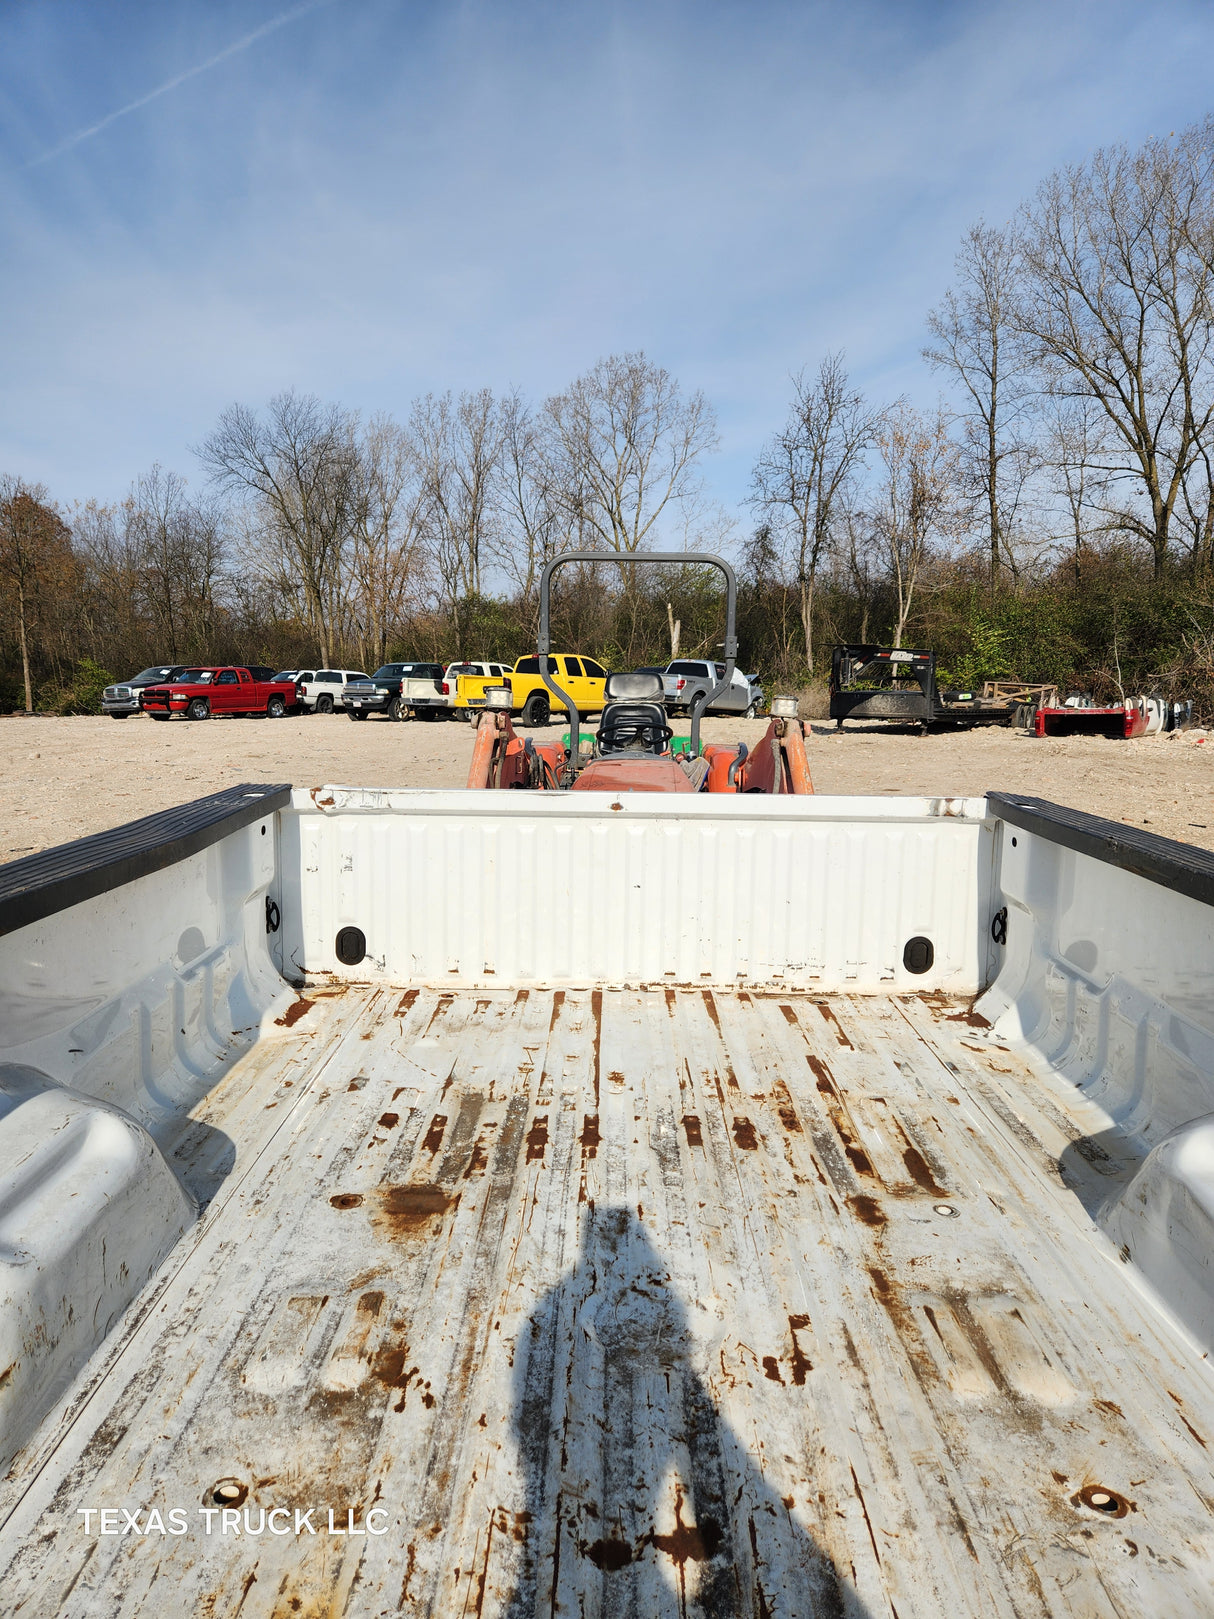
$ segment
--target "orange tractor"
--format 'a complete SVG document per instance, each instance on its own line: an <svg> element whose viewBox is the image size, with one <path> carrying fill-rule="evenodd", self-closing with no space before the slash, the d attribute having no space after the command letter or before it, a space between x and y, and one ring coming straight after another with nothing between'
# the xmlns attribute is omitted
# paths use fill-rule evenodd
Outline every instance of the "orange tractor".
<svg viewBox="0 0 1214 1619"><path fill-rule="evenodd" d="M708 554L654 553L638 557L592 551L567 553L546 564L541 578L538 659L543 683L570 715L569 743L539 744L515 734L511 719L512 695L509 686L489 687L477 731L467 787L610 792L812 794L813 789L796 699L776 696L771 703L772 721L757 746L710 744L700 751L700 717L729 688L736 661L736 577L726 561ZM579 710L571 697L556 684L551 674L550 589L553 572L572 562L708 564L722 571L726 582L725 672L715 689L703 692L692 708L689 750L678 755L671 750L672 733L662 701L662 676L644 672L609 675L597 736L581 743Z"/></svg>

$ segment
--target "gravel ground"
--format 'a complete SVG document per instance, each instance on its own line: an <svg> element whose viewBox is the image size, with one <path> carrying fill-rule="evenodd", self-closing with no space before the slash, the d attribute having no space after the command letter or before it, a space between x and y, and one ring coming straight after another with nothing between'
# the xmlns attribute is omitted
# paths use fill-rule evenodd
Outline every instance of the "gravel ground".
<svg viewBox="0 0 1214 1619"><path fill-rule="evenodd" d="M0 722L6 768L0 786L1 862L111 827L243 781L418 787L463 787L472 747L472 727L451 722L394 724L374 718L357 725L339 714L268 721L246 719L160 723L145 719L9 717ZM808 751L818 793L977 795L989 790L1019 790L1214 850L1214 735L1196 732L1124 742L1077 738L1046 741L1002 728L919 737L876 728L850 729L839 735L830 725L814 723ZM767 722L720 719L705 722L704 740L759 740Z"/></svg>

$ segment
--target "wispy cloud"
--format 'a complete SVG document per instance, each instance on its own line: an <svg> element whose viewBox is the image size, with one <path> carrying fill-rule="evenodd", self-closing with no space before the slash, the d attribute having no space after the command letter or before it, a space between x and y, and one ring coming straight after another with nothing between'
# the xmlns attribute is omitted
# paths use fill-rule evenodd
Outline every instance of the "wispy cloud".
<svg viewBox="0 0 1214 1619"><path fill-rule="evenodd" d="M145 106L181 85L247 49L261 39L303 16L331 3L335 0L304 0L304 3L288 8L202 62L174 76L142 96L117 109L95 123L74 133L32 160L25 167L32 168L53 160L93 137L118 120Z"/></svg>

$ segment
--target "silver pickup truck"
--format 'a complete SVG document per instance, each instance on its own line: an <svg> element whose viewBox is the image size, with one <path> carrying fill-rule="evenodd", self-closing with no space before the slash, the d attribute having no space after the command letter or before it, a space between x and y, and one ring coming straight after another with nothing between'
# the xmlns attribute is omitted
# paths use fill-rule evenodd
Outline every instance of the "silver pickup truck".
<svg viewBox="0 0 1214 1619"><path fill-rule="evenodd" d="M884 1619L1196 1619L1214 1608L1214 855L1013 793L958 799L244 786L0 868L0 1614L36 1618L610 1615Z"/></svg>
<svg viewBox="0 0 1214 1619"><path fill-rule="evenodd" d="M686 714L700 695L713 692L724 676L725 664L710 660L680 659L669 663L664 676L664 704L669 714ZM735 668L728 688L704 711L740 714L748 718L755 718L763 707L764 693L757 676L745 674Z"/></svg>

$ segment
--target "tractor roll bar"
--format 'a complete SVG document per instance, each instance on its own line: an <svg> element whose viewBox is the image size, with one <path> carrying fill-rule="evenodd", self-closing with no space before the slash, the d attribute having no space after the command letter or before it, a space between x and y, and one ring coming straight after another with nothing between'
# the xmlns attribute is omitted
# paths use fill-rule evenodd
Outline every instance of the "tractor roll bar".
<svg viewBox="0 0 1214 1619"><path fill-rule="evenodd" d="M550 580L555 571L566 564L582 562L608 562L624 566L637 563L711 565L725 576L726 587L725 672L719 684L692 703L691 712L691 743L693 755L698 757L701 714L729 687L735 667L737 651L736 628L736 578L732 567L718 556L706 553L662 552L633 553L593 550L563 553L546 564L540 579L540 619L537 651L540 675L549 691L563 704L570 716L570 762L572 770L577 771L579 760L579 714L575 703L550 677L548 669L551 643L550 630Z"/></svg>

